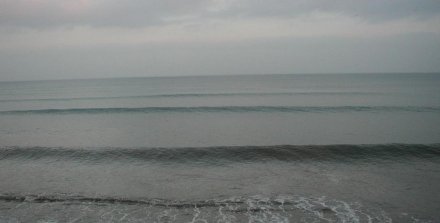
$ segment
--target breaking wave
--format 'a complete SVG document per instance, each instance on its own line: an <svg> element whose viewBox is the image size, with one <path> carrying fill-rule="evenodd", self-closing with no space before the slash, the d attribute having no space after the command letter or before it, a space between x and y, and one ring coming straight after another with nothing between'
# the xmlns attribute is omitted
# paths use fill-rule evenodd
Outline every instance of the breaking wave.
<svg viewBox="0 0 440 223"><path fill-rule="evenodd" d="M44 205L45 210L51 210L53 214L62 211L63 215L47 216L53 222L54 218L60 222L85 220L90 221L96 220L108 222L119 222L123 220L127 222L246 222L365 222L392 222L391 218L384 212L380 210L369 209L358 203L354 203L322 197L309 197L289 195L280 195L272 197L259 196L235 197L196 201L188 201L153 199L131 199L112 197L91 197L60 195L0 195L0 201L10 205L12 212L17 209L31 211L39 209L39 205ZM82 213L78 218L78 210Z"/></svg>

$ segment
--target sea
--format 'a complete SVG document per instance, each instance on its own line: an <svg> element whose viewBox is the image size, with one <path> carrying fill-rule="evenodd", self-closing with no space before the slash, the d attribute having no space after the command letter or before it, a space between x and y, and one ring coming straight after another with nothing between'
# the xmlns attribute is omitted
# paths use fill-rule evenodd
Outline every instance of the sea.
<svg viewBox="0 0 440 223"><path fill-rule="evenodd" d="M405 223L440 222L440 73L403 73L399 74L323 74L157 77L0 82L0 222L46 222L217 222L339 222L350 223L401 222Z"/></svg>

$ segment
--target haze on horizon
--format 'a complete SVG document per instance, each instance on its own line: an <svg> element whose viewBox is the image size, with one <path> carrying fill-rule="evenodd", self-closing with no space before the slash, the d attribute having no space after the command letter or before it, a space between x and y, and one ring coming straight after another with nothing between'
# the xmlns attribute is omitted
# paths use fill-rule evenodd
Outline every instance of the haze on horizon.
<svg viewBox="0 0 440 223"><path fill-rule="evenodd" d="M73 1L51 0L2 0L0 4L0 81L20 80L95 78L115 77L241 74L308 73L326 73L415 72L440 72L440 1L436 0L380 0L360 1L338 0L259 1L253 0L189 0L185 1L171 0L77 0Z"/></svg>

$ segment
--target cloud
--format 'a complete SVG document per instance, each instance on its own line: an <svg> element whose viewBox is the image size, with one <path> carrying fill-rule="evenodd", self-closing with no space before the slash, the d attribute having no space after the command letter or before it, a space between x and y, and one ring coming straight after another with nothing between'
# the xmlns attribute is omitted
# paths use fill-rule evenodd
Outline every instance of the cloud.
<svg viewBox="0 0 440 223"><path fill-rule="evenodd" d="M427 18L440 14L440 1L436 0L369 0L363 1L341 0L276 0L272 1L256 0L126 0L73 0L69 1L57 0L1 0L0 5L0 25L37 28L76 26L109 27L141 27L174 23L185 21L201 21L209 19L265 18L270 17L282 18L302 16L307 14L316 13L340 14L345 16L356 17L368 21L377 22L408 17Z"/></svg>
<svg viewBox="0 0 440 223"><path fill-rule="evenodd" d="M295 16L315 12L322 12L343 14L347 16L359 17L371 21L381 21L391 19L396 19L406 17L413 17L426 18L440 13L440 1L436 0L385 0L365 0L360 1L346 0L280 0L274 1L250 0L241 0L239 4L235 5L236 9L230 10L249 16Z"/></svg>
<svg viewBox="0 0 440 223"><path fill-rule="evenodd" d="M122 1L118 0L74 0L70 1L56 0L2 0L0 3L0 24L4 26L15 26L39 28L66 26L111 26L130 27L154 25L164 22L166 17L182 16L192 13L205 6L206 1L202 0L188 0L184 1L168 0L126 0Z"/></svg>
<svg viewBox="0 0 440 223"><path fill-rule="evenodd" d="M263 39L271 39L275 41L280 38L314 38L319 37L364 38L380 38L389 36L416 33L425 33L440 34L440 16L422 22L414 19L404 19L380 23L366 23L359 19L354 19L350 17L334 14L315 13L310 15L287 19L275 18L243 18L231 20L212 19L197 23L193 22L174 24L166 24L159 26L151 26L135 28L115 27L96 27L84 26L68 28L46 29L27 29L13 32L1 31L0 40L0 49L23 49L80 47L136 45L203 43L211 43L245 41Z"/></svg>

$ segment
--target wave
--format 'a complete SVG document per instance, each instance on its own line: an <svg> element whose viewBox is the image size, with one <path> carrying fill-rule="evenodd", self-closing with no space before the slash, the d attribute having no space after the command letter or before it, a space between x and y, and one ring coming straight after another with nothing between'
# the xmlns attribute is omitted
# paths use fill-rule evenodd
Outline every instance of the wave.
<svg viewBox="0 0 440 223"><path fill-rule="evenodd" d="M209 207L216 207L234 204L241 205L251 202L257 202L262 204L283 205L290 205L298 203L306 198L297 196L289 196L285 195L272 198L270 197L255 196L247 197L232 197L224 199L192 200L193 201L181 200L170 200L154 198L134 198L97 196L91 197L78 195L58 194L0 194L0 201L13 202L47 203L54 202L84 202L118 204L145 205L160 207L180 208ZM308 198L311 200L320 198Z"/></svg>
<svg viewBox="0 0 440 223"><path fill-rule="evenodd" d="M121 113L187 113L196 112L203 113L228 112L233 113L256 112L272 112L295 113L324 113L328 112L332 113L349 112L421 112L440 113L440 107L407 106L196 106L194 107L135 107L129 108L125 107L103 108L77 108L55 109L22 110L0 111L0 114L82 114L98 114Z"/></svg>
<svg viewBox="0 0 440 223"><path fill-rule="evenodd" d="M152 98L173 98L196 97L216 97L239 96L283 96L306 95L314 96L331 95L376 95L382 93L374 92L236 92L234 93L187 93L165 94L136 95L121 96L117 96L111 97L112 96L100 97L87 97L65 98L34 98L12 99L1 99L0 102L15 102L38 101L71 101L94 100L121 99L129 99Z"/></svg>
<svg viewBox="0 0 440 223"><path fill-rule="evenodd" d="M340 162L350 162L354 161L361 162L396 160L401 161L416 159L440 159L440 144L381 144L377 145L295 145L259 146L215 147L163 148L65 148L43 147L6 147L0 148L0 160L22 160L26 161L35 160L60 161L71 161L98 164L110 162L137 163L143 164L147 162L151 163L166 164L211 165L222 165L230 163L246 163L279 161L284 162L323 161Z"/></svg>
<svg viewBox="0 0 440 223"><path fill-rule="evenodd" d="M237 196L224 199L196 200L191 201L155 199L131 199L119 197L93 197L65 195L26 195L0 194L0 201L8 202L2 205L10 206L12 210L21 209L33 213L37 210L43 210L47 213L58 213L54 216L56 220L61 217L60 222L66 222L83 218L91 222L100 221L113 222L123 219L134 219L138 222L152 222L158 219L168 222L312 222L369 222L373 219L379 222L391 222L392 220L385 212L379 209L372 209L364 207L358 203L354 203L323 197L308 197L293 195L280 195L269 197L259 195L251 196ZM78 216L78 209L83 216ZM37 205L42 202L43 207ZM73 213L74 216L66 217Z"/></svg>
<svg viewBox="0 0 440 223"><path fill-rule="evenodd" d="M116 203L120 204L143 205L148 205L160 207L186 208L199 207L215 207L223 205L226 201L222 202L214 200L198 201L194 201L190 202L186 201L175 201L159 199L141 199L118 197L89 197L77 195L68 195L58 194L50 195L40 194L36 195L30 194L23 195L5 194L0 194L0 201L15 202L26 202L39 203L62 202L84 202L103 203L107 203L111 204ZM245 202L238 200L234 201L228 201L228 203L241 204Z"/></svg>

